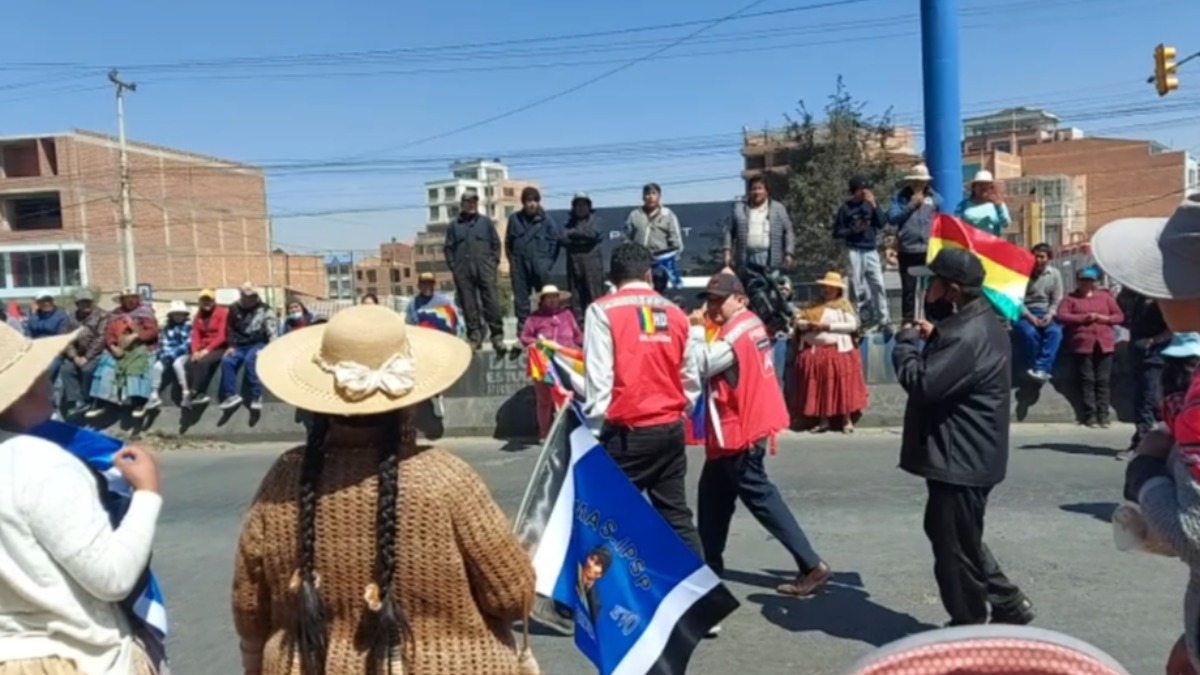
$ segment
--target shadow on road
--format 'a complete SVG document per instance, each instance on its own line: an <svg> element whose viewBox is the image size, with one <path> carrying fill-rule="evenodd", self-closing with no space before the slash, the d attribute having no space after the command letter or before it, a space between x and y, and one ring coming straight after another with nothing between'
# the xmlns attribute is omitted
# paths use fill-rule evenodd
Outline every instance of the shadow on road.
<svg viewBox="0 0 1200 675"><path fill-rule="evenodd" d="M1046 450L1074 455L1102 456L1115 457L1119 451L1115 448L1076 443L1042 443L1040 444L1029 444L1020 446L1020 450Z"/></svg>
<svg viewBox="0 0 1200 675"><path fill-rule="evenodd" d="M862 642L878 647L913 634L938 628L909 615L888 608L871 601L859 575L855 573L835 573L827 587L821 592L809 598L795 598L771 594L752 594L746 599L751 603L761 605L761 613L768 621L790 632L819 632L834 637ZM745 575L761 581L771 579L772 586L791 573L777 573L767 570L771 577L755 574Z"/></svg>
<svg viewBox="0 0 1200 675"><path fill-rule="evenodd" d="M1058 507L1062 510L1071 513L1091 516L1097 520L1107 523L1111 523L1112 519L1112 515L1118 504L1111 502L1092 502L1086 503L1065 504Z"/></svg>

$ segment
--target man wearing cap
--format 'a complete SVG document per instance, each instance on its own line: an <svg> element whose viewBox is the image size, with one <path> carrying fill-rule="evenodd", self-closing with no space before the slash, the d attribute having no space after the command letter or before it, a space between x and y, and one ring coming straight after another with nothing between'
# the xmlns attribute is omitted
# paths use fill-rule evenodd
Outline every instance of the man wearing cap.
<svg viewBox="0 0 1200 675"><path fill-rule="evenodd" d="M567 286L571 294L572 307L577 321L582 325L587 307L605 293L603 263L601 247L605 229L600 217L595 213L591 198L585 193L575 193L571 206L571 214L564 228L564 245L567 256Z"/></svg>
<svg viewBox="0 0 1200 675"><path fill-rule="evenodd" d="M636 487L647 494L652 504L697 556L704 556L686 497L687 461L683 418L699 395L701 385L688 335L688 318L681 309L653 290L650 284L653 256L647 248L633 242L623 242L613 252L609 271L618 291L597 301L587 310L584 329L585 416L608 453Z"/></svg>
<svg viewBox="0 0 1200 675"><path fill-rule="evenodd" d="M220 366L227 347L228 310L224 307L217 305L215 293L212 289L204 289L199 293L197 314L193 317L190 331L188 360L185 369L186 377L185 394L181 402L184 408L208 403L210 399L207 393L212 377Z"/></svg>
<svg viewBox="0 0 1200 675"><path fill-rule="evenodd" d="M882 265L878 250L878 236L886 223L885 216L875 199L870 181L866 177L858 176L851 179L849 184L850 198L839 207L833 226L833 238L843 241L846 246L851 268L851 288L854 295L856 307L865 325L869 316L885 333L891 331L889 311Z"/></svg>
<svg viewBox="0 0 1200 675"><path fill-rule="evenodd" d="M807 597L827 582L831 572L815 551L766 472L763 460L773 436L789 426L790 418L776 377L769 330L755 314L747 309L746 293L736 274L728 270L713 276L700 296L706 303L706 308L691 314L689 338L697 358L700 376L707 382L705 447L706 461L699 481L698 508L698 527L707 565L720 575L725 568L723 555L736 502L739 498L764 528L790 552L799 570L796 579L777 588L783 594ZM714 341L706 344L705 325L710 319L720 325Z"/></svg>
<svg viewBox="0 0 1200 675"><path fill-rule="evenodd" d="M559 255L563 237L559 227L541 206L541 195L537 188L528 185L521 193L523 208L510 216L506 228L504 249L510 266L514 310L517 321L517 333L519 336L531 311L530 296L549 282L551 273Z"/></svg>
<svg viewBox="0 0 1200 675"><path fill-rule="evenodd" d="M1004 574L983 540L985 512L991 490L1004 480L1007 468L1011 397L1010 342L1007 332L982 292L984 269L977 256L963 249L942 249L926 268L913 271L930 278L925 301L925 319L899 331L892 358L898 381L908 395L903 428L900 468L926 480L928 496L923 527L932 545L935 562L934 573L951 625L983 624L992 623L1028 624L1034 617L1032 604Z"/></svg>
<svg viewBox="0 0 1200 675"><path fill-rule="evenodd" d="M654 259L652 270L653 285L656 292L663 293L678 277L676 262L683 249L682 230L676 215L668 208L661 204L662 189L657 183L649 183L643 187L643 207L633 210L628 217L625 226L625 235L627 240L640 244L651 252Z"/></svg>
<svg viewBox="0 0 1200 675"><path fill-rule="evenodd" d="M784 204L770 199L764 176L757 175L747 179L745 199L733 203L732 212L725 226L723 252L725 266L731 266L740 271L749 264L766 271L791 267L795 242L794 227Z"/></svg>
<svg viewBox="0 0 1200 675"><path fill-rule="evenodd" d="M505 351L503 320L498 291L498 269L502 247L501 238L490 218L478 212L478 195L471 190L462 195L459 214L448 226L444 246L445 259L454 279L459 305L463 311L468 339L474 349L478 350L482 347L485 319L494 349L498 352Z"/></svg>
<svg viewBox="0 0 1200 675"><path fill-rule="evenodd" d="M897 228L897 260L902 287L901 302L902 319L905 324L911 324L915 319L917 279L908 271L926 264L931 228L934 218L942 210L942 198L931 186L932 176L924 163L914 166L904 178L907 185L894 195L887 217L888 224Z"/></svg>
<svg viewBox="0 0 1200 675"><path fill-rule="evenodd" d="M90 394L93 375L99 358L105 349L105 329L107 315L95 307L93 292L83 288L74 295L76 309L73 318L74 323L81 330L65 350L63 364L60 374L62 389L62 402L72 415L85 413L90 406L91 398Z"/></svg>
<svg viewBox="0 0 1200 675"><path fill-rule="evenodd" d="M247 281L240 289L240 298L228 309L228 324L226 332L228 344L221 361L220 406L222 410L231 410L240 406L244 399L237 391L237 372L243 368L251 399L249 406L251 410L261 410L263 391L257 373L257 355L278 333L277 318L274 312L261 300L257 288Z"/></svg>
<svg viewBox="0 0 1200 675"><path fill-rule="evenodd" d="M36 339L61 335L73 331L73 326L67 313L57 307L54 297L49 294L43 294L36 299L34 309L26 320L26 330L30 338ZM50 370L50 378L52 384L58 377L62 362L61 356L53 361Z"/></svg>

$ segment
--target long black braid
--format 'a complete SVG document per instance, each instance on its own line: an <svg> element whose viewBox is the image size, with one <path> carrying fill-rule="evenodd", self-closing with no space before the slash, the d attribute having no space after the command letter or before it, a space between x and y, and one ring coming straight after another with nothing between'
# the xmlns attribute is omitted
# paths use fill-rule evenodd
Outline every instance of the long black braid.
<svg viewBox="0 0 1200 675"><path fill-rule="evenodd" d="M299 583L298 595L299 603L297 633L302 675L324 675L328 648L325 608L319 592L315 564L316 516L318 501L318 481L324 465L324 444L329 428L329 417L314 413L309 430L301 467L298 501Z"/></svg>
<svg viewBox="0 0 1200 675"><path fill-rule="evenodd" d="M380 422L384 435L380 448L377 483L375 580L379 590L379 609L371 615L374 621L369 632L368 675L392 672L392 666L401 645L409 631L408 620L394 592L395 553L398 483L398 458L403 446L414 441L408 411L403 410L384 415Z"/></svg>

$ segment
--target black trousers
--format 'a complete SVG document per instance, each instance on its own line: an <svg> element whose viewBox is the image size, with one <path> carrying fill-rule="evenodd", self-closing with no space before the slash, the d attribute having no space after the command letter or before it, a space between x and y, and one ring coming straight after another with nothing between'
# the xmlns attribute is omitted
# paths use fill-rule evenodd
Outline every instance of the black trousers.
<svg viewBox="0 0 1200 675"><path fill-rule="evenodd" d="M1162 357L1155 351L1148 351L1132 345L1128 352L1134 377L1134 401L1135 433L1131 441L1131 447L1136 447L1142 437L1152 429L1158 420L1162 394L1162 387L1161 383L1163 367Z"/></svg>
<svg viewBox="0 0 1200 675"><path fill-rule="evenodd" d="M206 394L208 390L213 377L221 365L224 349L210 352L200 359L194 361L189 359L185 366L185 372L187 380L187 388L195 394Z"/></svg>
<svg viewBox="0 0 1200 675"><path fill-rule="evenodd" d="M601 440L608 454L639 491L644 492L659 513L697 556L703 558L703 551L691 511L687 504L685 480L687 471L686 443L683 422L676 422L671 424L634 428L605 427L601 435Z"/></svg>
<svg viewBox="0 0 1200 675"><path fill-rule="evenodd" d="M764 438L746 451L706 461L699 480L698 509L698 526L706 563L717 573L724 572L724 552L733 515L739 498L759 523L791 553L801 573L806 574L816 568L821 561L776 487L766 474L764 463L767 442Z"/></svg>
<svg viewBox="0 0 1200 675"><path fill-rule="evenodd" d="M909 253L905 252L898 252L898 263L902 289L901 296L901 309L902 321L906 323L915 321L915 305L918 279L909 273L910 269L926 265L926 252Z"/></svg>
<svg viewBox="0 0 1200 675"><path fill-rule="evenodd" d="M572 294L571 303L578 323L581 327L584 323L585 313L589 305L604 294L603 261L598 251L594 253L570 254L567 261L567 288Z"/></svg>
<svg viewBox="0 0 1200 675"><path fill-rule="evenodd" d="M532 294L541 290L549 281L548 267L535 258L520 256L513 256L510 260L510 271L513 293L513 301L514 311L517 321L517 331L519 335L531 311L531 298Z"/></svg>
<svg viewBox="0 0 1200 675"><path fill-rule="evenodd" d="M74 361L64 356L59 373L62 389L62 401L64 405L73 406L89 402L91 398L90 392L94 372L98 362L98 358L88 362L82 367L77 366Z"/></svg>
<svg viewBox="0 0 1200 675"><path fill-rule="evenodd" d="M1089 422L1104 423L1108 421L1110 416L1110 391L1113 354L1100 352L1098 344L1092 353L1073 355L1076 363L1085 423Z"/></svg>
<svg viewBox="0 0 1200 675"><path fill-rule="evenodd" d="M990 488L960 486L929 480L924 529L931 543L935 560L934 572L942 602L951 619L951 625L985 624L989 617L989 605L995 610L1015 609L1023 597L1020 589L1006 577L983 540L984 518Z"/></svg>
<svg viewBox="0 0 1200 675"><path fill-rule="evenodd" d="M481 343L484 338L484 324L485 320L492 341L503 341L504 331L499 297L497 263L490 260L468 260L456 262L452 269L456 290L456 301L463 313L468 340L473 343Z"/></svg>

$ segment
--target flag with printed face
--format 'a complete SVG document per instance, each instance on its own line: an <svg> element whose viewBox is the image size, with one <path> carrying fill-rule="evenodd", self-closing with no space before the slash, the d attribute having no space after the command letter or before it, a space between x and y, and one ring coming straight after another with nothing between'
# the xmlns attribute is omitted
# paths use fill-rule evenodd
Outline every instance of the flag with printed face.
<svg viewBox="0 0 1200 675"><path fill-rule="evenodd" d="M695 556L606 454L573 405L562 409L536 467L515 525L517 535L531 553L536 574L537 603L533 618L568 632L573 629L576 647L605 675L645 675L649 673L684 673L693 650L709 630L738 607L736 600L711 569Z"/></svg>

